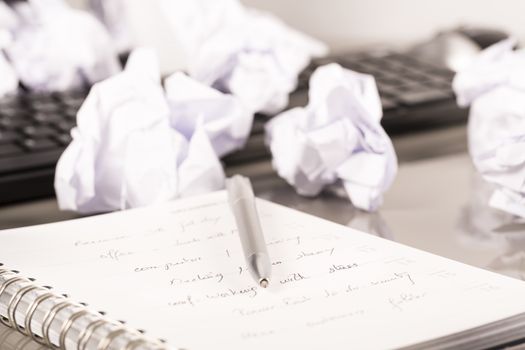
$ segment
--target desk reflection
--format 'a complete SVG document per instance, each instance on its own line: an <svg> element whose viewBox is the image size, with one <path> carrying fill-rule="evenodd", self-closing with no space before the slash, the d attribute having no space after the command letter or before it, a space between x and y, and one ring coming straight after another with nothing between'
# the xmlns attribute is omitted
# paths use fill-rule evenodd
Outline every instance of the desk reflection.
<svg viewBox="0 0 525 350"><path fill-rule="evenodd" d="M35 342L29 337L26 336L19 332L0 324L0 349L5 350L49 350L49 348L41 345Z"/></svg>
<svg viewBox="0 0 525 350"><path fill-rule="evenodd" d="M471 197L463 209L458 223L462 233L460 238L463 243L471 247L486 247L497 248L500 254L490 259L486 265L487 269L520 279L525 280L525 219L513 215L490 207L488 203L494 189L493 185L484 181L478 173L472 173L472 184Z"/></svg>
<svg viewBox="0 0 525 350"><path fill-rule="evenodd" d="M402 164L398 177L392 188L387 194L384 205L377 213L367 213L354 208L347 197L335 188L331 188L314 198L306 198L295 193L294 189L275 176L268 164L260 167L252 174L256 196L369 233L469 264L517 278L525 280L525 220L488 206L488 202L494 187L483 180L473 166L468 153L458 154Z"/></svg>
<svg viewBox="0 0 525 350"><path fill-rule="evenodd" d="M280 179L275 178L275 176L269 176L266 178L259 178L254 183L255 190L258 197L292 208L342 224L358 230L391 240L395 240L393 233L380 211L376 212L366 212L358 209L353 206L342 188L337 186L329 187L319 195L311 198L298 195L293 188Z"/></svg>
<svg viewBox="0 0 525 350"><path fill-rule="evenodd" d="M386 220L382 216L380 212L376 212L370 213L358 210L354 211L354 215L348 223L347 226L365 232L375 235L379 237L395 241L395 237L392 231L388 225Z"/></svg>

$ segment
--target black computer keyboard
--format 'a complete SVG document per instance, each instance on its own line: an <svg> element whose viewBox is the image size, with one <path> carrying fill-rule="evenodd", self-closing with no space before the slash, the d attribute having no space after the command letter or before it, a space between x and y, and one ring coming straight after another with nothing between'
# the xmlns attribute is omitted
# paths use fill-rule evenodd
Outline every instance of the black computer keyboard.
<svg viewBox="0 0 525 350"><path fill-rule="evenodd" d="M62 152L71 140L70 132L76 121L76 114L87 93L83 91L79 91L64 93L31 93L22 91L16 95L0 99L0 203L6 203L25 199L29 199L52 195L54 171L57 161Z"/></svg>
<svg viewBox="0 0 525 350"><path fill-rule="evenodd" d="M0 204L54 195L53 182L55 166L60 155L71 140L70 131L75 124L76 113L88 91L76 91L64 93L51 93L47 94L22 92L16 96L0 99ZM384 115L382 122L387 132L392 135L403 132L411 132L425 128L432 128L455 123L464 123L467 117L467 111L457 108L451 86L453 72L432 66L399 53L386 52L370 53L372 52L344 54L315 61L300 74L298 89L290 97L290 108L307 104L308 79L315 68L329 62L338 62L343 66L359 72L368 73L375 76L383 105ZM257 115L254 121L251 135L244 149L227 156L223 160L227 167L267 159L271 156L264 145L264 123L273 116Z"/></svg>

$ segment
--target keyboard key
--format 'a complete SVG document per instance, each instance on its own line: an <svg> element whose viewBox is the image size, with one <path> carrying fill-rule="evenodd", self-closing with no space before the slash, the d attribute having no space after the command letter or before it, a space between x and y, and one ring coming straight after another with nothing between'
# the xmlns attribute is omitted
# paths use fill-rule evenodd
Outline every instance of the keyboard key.
<svg viewBox="0 0 525 350"><path fill-rule="evenodd" d="M41 124L44 124L57 123L64 119L64 116L58 113L53 113L35 112L34 117L33 115L34 120Z"/></svg>
<svg viewBox="0 0 525 350"><path fill-rule="evenodd" d="M33 136L36 132L36 130L35 126L34 126L30 125L32 126L27 126L23 128L22 127L22 131L25 135L29 136Z"/></svg>
<svg viewBox="0 0 525 350"><path fill-rule="evenodd" d="M20 113L20 109L24 107L20 107L2 106L0 104L0 118L12 118L17 117Z"/></svg>
<svg viewBox="0 0 525 350"><path fill-rule="evenodd" d="M62 103L64 106L73 108L77 110L80 108L83 103L84 99L68 99L63 101L62 102Z"/></svg>
<svg viewBox="0 0 525 350"><path fill-rule="evenodd" d="M81 106L84 100L85 100L86 94L79 93L77 94L66 94L62 95L59 99L62 104L68 107L71 107L77 109Z"/></svg>
<svg viewBox="0 0 525 350"><path fill-rule="evenodd" d="M406 84L406 80L405 82L401 77L377 77L376 80L378 84L384 85L390 87L398 87L403 85Z"/></svg>
<svg viewBox="0 0 525 350"><path fill-rule="evenodd" d="M4 144L0 143L0 156L5 156L18 154L23 152L23 151L20 147L16 145L11 143L7 144Z"/></svg>
<svg viewBox="0 0 525 350"><path fill-rule="evenodd" d="M394 87L389 85L379 84L378 85L378 89L381 96L385 96L389 97L396 96L400 93L400 91L399 87Z"/></svg>
<svg viewBox="0 0 525 350"><path fill-rule="evenodd" d="M35 120L36 121L40 123L47 123L49 119L50 115L46 113L40 112L35 112L33 116Z"/></svg>
<svg viewBox="0 0 525 350"><path fill-rule="evenodd" d="M59 108L60 108L59 104L57 102L53 102L49 101L51 102L32 102L31 105L35 111L39 112L50 113L55 113L59 112Z"/></svg>
<svg viewBox="0 0 525 350"><path fill-rule="evenodd" d="M18 96L11 96L7 97L4 97L0 99L0 111L10 108L11 109L17 109L23 106L26 103Z"/></svg>
<svg viewBox="0 0 525 350"><path fill-rule="evenodd" d="M3 144L9 143L16 140L20 138L20 134L17 133L13 131L1 131L0 129L0 145Z"/></svg>
<svg viewBox="0 0 525 350"><path fill-rule="evenodd" d="M68 106L63 108L62 113L66 118L71 119L76 119L77 111L78 113L79 108L70 107Z"/></svg>
<svg viewBox="0 0 525 350"><path fill-rule="evenodd" d="M58 144L53 141L49 139L27 139L22 142L22 145L26 150L31 151L41 151L56 148L58 148Z"/></svg>
<svg viewBox="0 0 525 350"><path fill-rule="evenodd" d="M408 92L419 92L423 90L427 90L430 89L426 86L419 83L411 82L407 82L401 86L397 89L397 95L402 95Z"/></svg>
<svg viewBox="0 0 525 350"><path fill-rule="evenodd" d="M74 121L70 120L63 120L58 123L55 124L57 128L63 132L69 132L75 125Z"/></svg>
<svg viewBox="0 0 525 350"><path fill-rule="evenodd" d="M72 138L70 134L69 133L65 133L57 136L56 139L61 145L66 146L71 142Z"/></svg>
<svg viewBox="0 0 525 350"><path fill-rule="evenodd" d="M408 106L412 106L424 103L433 102L441 100L448 99L449 95L446 94L439 90L433 89L427 89L429 90L415 91L409 92L402 94L398 96L398 100L403 104Z"/></svg>
<svg viewBox="0 0 525 350"><path fill-rule="evenodd" d="M442 79L446 81L452 81L455 75L455 73L454 72L438 68L432 67L434 66L430 66L423 70L424 73L433 77L434 78L438 78Z"/></svg>
<svg viewBox="0 0 525 350"><path fill-rule="evenodd" d="M382 107L384 111L396 108L399 105L393 100L388 98L382 97L381 96L381 101Z"/></svg>
<svg viewBox="0 0 525 350"><path fill-rule="evenodd" d="M55 99L52 93L42 92L29 92L20 96L30 103L54 103Z"/></svg>
<svg viewBox="0 0 525 350"><path fill-rule="evenodd" d="M56 99L60 100L73 99L78 99L82 100L86 97L89 92L89 90L83 89L79 89L75 90L71 90L67 91L57 92L55 94Z"/></svg>
<svg viewBox="0 0 525 350"><path fill-rule="evenodd" d="M19 117L11 117L7 118L5 117L1 119L0 120L0 127L2 127L5 129L9 129L11 130L24 127L28 125L31 125L32 123L31 121L21 116L17 116Z"/></svg>
<svg viewBox="0 0 525 350"><path fill-rule="evenodd" d="M27 126L22 129L22 132L27 136L29 136L35 138L39 138L51 136L57 134L57 131L53 128L51 128L47 126L43 126L39 125L41 126Z"/></svg>
<svg viewBox="0 0 525 350"><path fill-rule="evenodd" d="M445 81L437 79L434 79L428 82L429 87L430 86L432 86L438 89L441 89L445 91L451 91L452 89L452 83L448 81Z"/></svg>

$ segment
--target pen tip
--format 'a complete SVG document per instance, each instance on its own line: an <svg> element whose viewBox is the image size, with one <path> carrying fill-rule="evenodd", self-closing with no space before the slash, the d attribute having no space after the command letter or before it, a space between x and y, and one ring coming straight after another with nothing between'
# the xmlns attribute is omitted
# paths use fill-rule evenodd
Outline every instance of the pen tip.
<svg viewBox="0 0 525 350"><path fill-rule="evenodd" d="M261 279L259 283L262 288L267 288L268 284L269 286L269 281L267 279L263 278L264 279Z"/></svg>

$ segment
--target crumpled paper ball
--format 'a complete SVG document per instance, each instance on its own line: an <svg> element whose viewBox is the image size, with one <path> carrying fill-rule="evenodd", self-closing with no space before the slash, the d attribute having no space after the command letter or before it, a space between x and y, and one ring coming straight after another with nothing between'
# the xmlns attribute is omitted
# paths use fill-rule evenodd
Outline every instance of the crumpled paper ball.
<svg viewBox="0 0 525 350"><path fill-rule="evenodd" d="M391 141L380 124L382 109L374 78L372 76L347 70L336 64L330 64L318 68L310 78L309 104L304 108L295 108L281 113L266 125L267 139L273 158L273 165L280 176L296 189L299 194L307 196L315 196L327 186L340 181L354 206L364 210L374 211L382 204L382 194L389 188L395 177L397 170L397 158Z"/></svg>
<svg viewBox="0 0 525 350"><path fill-rule="evenodd" d="M459 106L470 106L468 130L469 151L475 166L485 180L498 186L490 199L489 205L525 218L525 50L514 51L515 39L506 39L486 49L466 68L458 72L453 81L453 86Z"/></svg>
<svg viewBox="0 0 525 350"><path fill-rule="evenodd" d="M9 31L9 27L13 26L17 21L15 13L4 3L0 1L0 78L0 97L16 92L18 88L19 81L15 71L5 55L4 48L10 44L12 39L11 35Z"/></svg>
<svg viewBox="0 0 525 350"><path fill-rule="evenodd" d="M15 93L17 91L19 83L18 78L15 71L9 62L6 58L3 52L1 51L2 47L1 40L2 32L0 29L0 78L1 76L0 83L0 98L7 95Z"/></svg>
<svg viewBox="0 0 525 350"><path fill-rule="evenodd" d="M328 50L324 44L293 29L271 14L246 8L237 0L172 0L164 2L166 16L173 27L187 57L189 74L196 79L225 92L231 93L239 98L255 112L262 112L272 114L279 112L288 104L288 96L296 87L299 73L309 64L311 58L325 55Z"/></svg>
<svg viewBox="0 0 525 350"><path fill-rule="evenodd" d="M87 4L90 10L107 29L112 38L119 53L127 53L134 47L133 28L130 20L131 14L129 10L129 0L87 0Z"/></svg>
<svg viewBox="0 0 525 350"><path fill-rule="evenodd" d="M239 147L249 135L253 115L236 100L201 85L185 75L178 73L168 78L168 95L163 89L160 83L158 63L153 52L146 49L138 49L132 53L124 71L102 82L95 84L77 115L77 127L72 130L73 140L58 161L55 178L55 188L60 208L78 211L84 213L102 212L148 205L180 197L222 189L224 185L224 172L216 151L223 153ZM228 123L238 123L243 126L233 127ZM227 142L222 140L236 139L238 143Z"/></svg>
<svg viewBox="0 0 525 350"><path fill-rule="evenodd" d="M238 98L230 94L225 94L192 79L182 73L175 73L166 79L165 84L166 95L171 109L170 122L171 126L187 137L193 134L201 123L217 155L221 157L243 147L251 130L253 118L251 112L239 102Z"/></svg>
<svg viewBox="0 0 525 350"><path fill-rule="evenodd" d="M22 83L33 91L56 91L85 88L120 71L120 65L115 47L105 28L92 16L86 12L72 9L64 2L60 0L38 0L40 1L18 2L12 6L17 16L17 21L8 27L13 40L4 48L8 58Z"/></svg>
<svg viewBox="0 0 525 350"><path fill-rule="evenodd" d="M4 2L0 2L0 30L8 30L13 27L17 25L18 21L18 19L16 13Z"/></svg>

